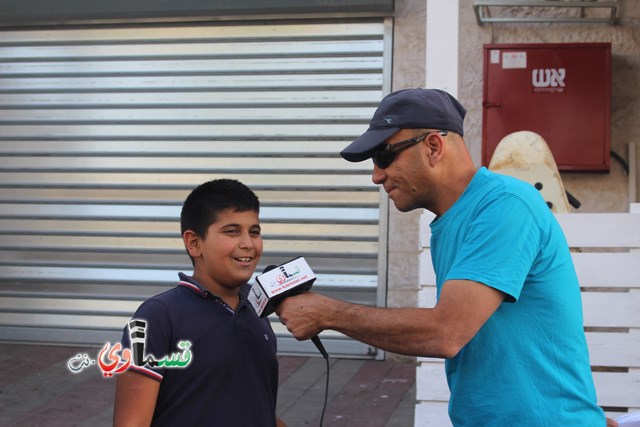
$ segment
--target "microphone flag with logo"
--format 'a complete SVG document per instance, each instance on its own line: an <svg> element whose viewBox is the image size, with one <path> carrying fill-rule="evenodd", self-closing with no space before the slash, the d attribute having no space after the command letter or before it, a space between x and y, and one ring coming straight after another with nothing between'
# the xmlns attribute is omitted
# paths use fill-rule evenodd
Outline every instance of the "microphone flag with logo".
<svg viewBox="0 0 640 427"><path fill-rule="evenodd" d="M316 276L309 266L304 258L300 256L289 261L279 266L269 265L264 269L262 274L257 276L248 297L249 301L254 308L257 314L261 317L266 317L274 312L278 304L286 298L309 290L315 281ZM328 355L318 336L314 336L311 340L326 360Z"/></svg>
<svg viewBox="0 0 640 427"><path fill-rule="evenodd" d="M257 314L261 317L265 317L271 314L275 311L276 307L284 298L309 290L317 278L303 257L297 257L279 266L269 266L265 268L262 274L257 276L254 284L248 298L249 301L254 308Z"/></svg>

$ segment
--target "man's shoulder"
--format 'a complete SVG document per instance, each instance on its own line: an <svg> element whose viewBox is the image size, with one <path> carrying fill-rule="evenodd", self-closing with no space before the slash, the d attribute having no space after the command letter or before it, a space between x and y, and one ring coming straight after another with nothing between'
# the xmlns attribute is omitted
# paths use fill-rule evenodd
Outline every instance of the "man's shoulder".
<svg viewBox="0 0 640 427"><path fill-rule="evenodd" d="M546 206L540 192L531 184L518 178L486 170L486 180L484 188L488 196L493 196L498 197L506 195L510 195L517 199L519 199L527 204L539 207Z"/></svg>
<svg viewBox="0 0 640 427"><path fill-rule="evenodd" d="M507 175L484 169L484 174L485 178L490 182L494 183L495 186L499 188L501 187L505 189L520 189L524 188L529 189L534 186L523 180L513 176Z"/></svg>

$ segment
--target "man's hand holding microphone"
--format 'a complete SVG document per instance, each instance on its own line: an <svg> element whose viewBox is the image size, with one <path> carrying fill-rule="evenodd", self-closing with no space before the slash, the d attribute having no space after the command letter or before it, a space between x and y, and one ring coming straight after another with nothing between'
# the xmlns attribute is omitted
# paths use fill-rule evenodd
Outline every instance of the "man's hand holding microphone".
<svg viewBox="0 0 640 427"><path fill-rule="evenodd" d="M315 322L310 322L311 317L301 315L296 311L289 313L286 307L290 305L287 301L296 299L290 307L301 306L298 297L303 299L314 298L324 298L319 295L307 292L316 280L315 275L303 257L297 257L279 266L272 265L265 268L262 274L256 277L256 282L253 286L248 298L250 302L260 317L265 317L274 312L280 317L280 321L290 330L296 339L301 340L311 339L325 359L328 359L328 355L318 336L322 329L316 326L314 327ZM302 333L294 333L289 325L296 325L296 330L301 330L300 325L309 325Z"/></svg>
<svg viewBox="0 0 640 427"><path fill-rule="evenodd" d="M295 338L299 340L306 340L318 335L322 331L329 328L322 325L320 321L331 309L331 304L328 304L328 298L313 292L306 292L284 299L277 307L275 312L279 317L282 324L285 325Z"/></svg>

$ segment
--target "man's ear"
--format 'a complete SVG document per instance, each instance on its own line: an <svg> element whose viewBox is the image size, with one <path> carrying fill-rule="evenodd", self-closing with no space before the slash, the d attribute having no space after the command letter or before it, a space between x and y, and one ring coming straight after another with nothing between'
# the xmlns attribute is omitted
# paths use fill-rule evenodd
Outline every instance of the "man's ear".
<svg viewBox="0 0 640 427"><path fill-rule="evenodd" d="M443 154L444 145L445 141L440 133L434 132L427 137L425 141L427 148L429 152L428 155L431 165L433 165L438 162L439 162Z"/></svg>
<svg viewBox="0 0 640 427"><path fill-rule="evenodd" d="M186 230L182 236L185 247L190 256L194 258L199 257L201 253L201 240L199 236L195 232L191 230Z"/></svg>

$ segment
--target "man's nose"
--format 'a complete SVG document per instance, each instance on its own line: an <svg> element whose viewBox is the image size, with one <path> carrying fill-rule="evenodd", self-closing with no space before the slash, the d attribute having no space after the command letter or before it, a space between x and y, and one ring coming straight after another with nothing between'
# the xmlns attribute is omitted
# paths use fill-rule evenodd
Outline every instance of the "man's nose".
<svg viewBox="0 0 640 427"><path fill-rule="evenodd" d="M372 182L377 185L379 185L383 183L386 178L386 174L384 170L384 169L379 168L378 166L374 164L372 175Z"/></svg>

